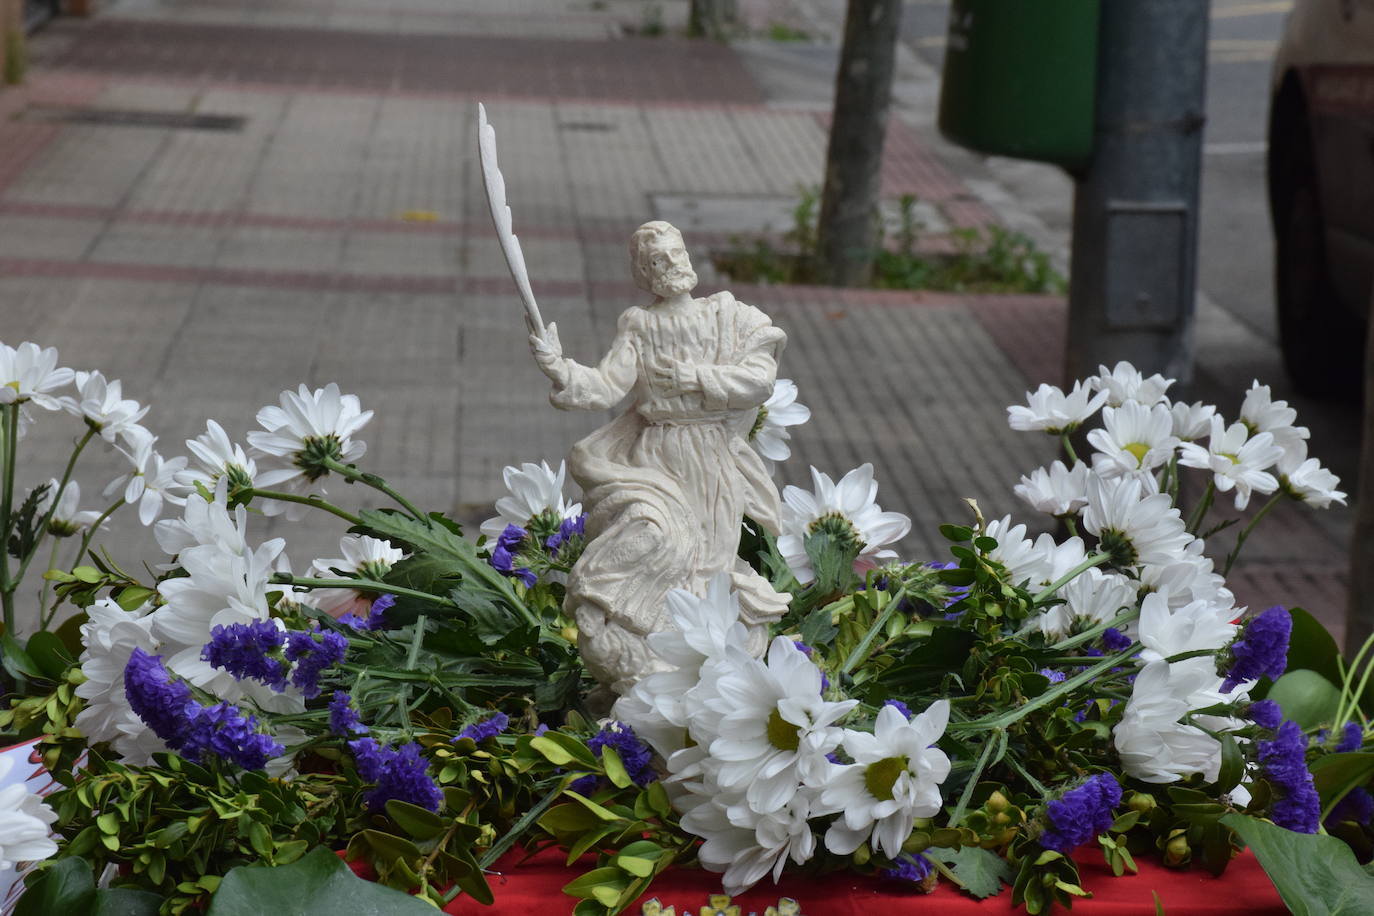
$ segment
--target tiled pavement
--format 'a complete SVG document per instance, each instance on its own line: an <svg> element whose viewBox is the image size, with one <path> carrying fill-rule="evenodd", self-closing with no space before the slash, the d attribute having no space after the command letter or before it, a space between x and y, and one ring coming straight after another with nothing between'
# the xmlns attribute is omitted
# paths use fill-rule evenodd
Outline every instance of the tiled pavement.
<svg viewBox="0 0 1374 916"><path fill-rule="evenodd" d="M548 406L546 385L528 357L515 298L489 223L475 165L475 101L484 100L496 128L516 222L546 318L557 320L570 355L595 360L621 310L641 297L628 283L624 242L632 228L652 216L688 217L704 288L720 283L703 256L733 228L710 215L786 211L798 188L819 183L828 114L823 105L770 104L761 80L726 46L624 36L642 4L408 0L351 4L338 0L126 0L92 22L60 22L35 42L38 65L27 88L0 92L0 338L57 344L67 365L101 368L154 408L148 419L169 452L214 416L237 438L282 387L337 381L375 410L365 464L423 502L479 521L498 492L504 464L555 457L605 417L562 414ZM734 286L737 296L766 308L791 337L783 366L815 413L778 477L804 485L809 463L837 475L865 460L875 463L883 505L913 515L910 556L939 557L938 523L966 518L963 497L975 496L988 516L1019 510L1009 492L1019 475L1052 457L1048 443L1006 429L1003 408L1041 380L1057 380L1063 345L1063 303L1042 297L979 297ZM1332 620L1339 616L1345 561L1330 532L1299 513L1280 513L1270 525L1285 536L1253 542L1253 562L1233 582L1245 602L1302 602ZM884 164L884 195L916 194L934 226L978 225L994 219L907 125L894 121ZM54 120L68 107L241 118L232 130L120 125ZM298 567L332 551L328 524L281 529ZM71 433L46 422L29 439L39 464L56 461ZM151 549L146 532L118 529L115 553L134 561ZM108 454L91 463L88 489L119 466ZM685 4L663 3L671 23ZM761 16L791 6L766 0Z"/></svg>

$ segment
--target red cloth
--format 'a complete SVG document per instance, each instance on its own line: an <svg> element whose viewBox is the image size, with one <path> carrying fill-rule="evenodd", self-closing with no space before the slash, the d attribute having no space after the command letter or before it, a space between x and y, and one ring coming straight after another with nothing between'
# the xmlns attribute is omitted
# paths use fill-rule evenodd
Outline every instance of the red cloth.
<svg viewBox="0 0 1374 916"><path fill-rule="evenodd" d="M1215 914L1245 914L1249 916L1278 916L1289 912L1252 853L1242 853L1219 879L1199 869L1174 870L1138 857L1139 874L1114 878L1094 849L1081 855L1080 870L1084 886L1094 897L1074 901L1073 912L1082 916L1149 916L1155 912L1152 891L1156 892L1167 916L1211 916ZM912 893L895 882L840 873L820 877L785 876L777 887L767 879L732 900L744 914L761 913L784 896L798 900L803 916L927 916L934 913L973 916L1019 912L1012 909L1010 887L992 899L977 902L943 881L932 894ZM495 896L495 905L486 907L462 895L443 910L454 916L523 916L570 913L576 901L561 892L561 887L592 866L590 858L581 870L564 867L565 855L550 849L519 865L520 855L505 856L487 878ZM626 910L626 916L639 916L639 904L656 896L664 906L675 906L679 916L693 916L706 904L708 895L722 893L718 876L698 869L670 869L654 880L650 892ZM351 863L355 871L368 878L370 869L361 863Z"/></svg>

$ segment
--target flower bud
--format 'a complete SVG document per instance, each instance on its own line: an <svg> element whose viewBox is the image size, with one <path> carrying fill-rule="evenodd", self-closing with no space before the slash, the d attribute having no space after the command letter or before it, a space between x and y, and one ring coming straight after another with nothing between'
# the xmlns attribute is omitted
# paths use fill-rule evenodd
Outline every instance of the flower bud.
<svg viewBox="0 0 1374 916"><path fill-rule="evenodd" d="M1157 807L1157 803L1151 794L1146 793L1134 792L1127 803L1128 809L1144 814L1149 814Z"/></svg>
<svg viewBox="0 0 1374 916"><path fill-rule="evenodd" d="M1166 846L1164 860L1166 865L1174 866L1187 862L1191 853L1186 834L1180 833L1169 840Z"/></svg>

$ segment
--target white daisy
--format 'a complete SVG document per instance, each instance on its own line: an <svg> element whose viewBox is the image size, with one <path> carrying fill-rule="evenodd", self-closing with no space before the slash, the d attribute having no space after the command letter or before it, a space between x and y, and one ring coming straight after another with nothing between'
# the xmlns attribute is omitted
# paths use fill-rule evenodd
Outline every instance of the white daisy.
<svg viewBox="0 0 1374 916"><path fill-rule="evenodd" d="M1071 392L1067 395L1058 387L1042 383L1034 393L1027 392L1027 406L1012 405L1007 408L1009 425L1012 429L1020 431L1042 431L1055 435L1071 432L1101 407L1106 400L1106 393L1094 394L1092 388L1077 381Z"/></svg>
<svg viewBox="0 0 1374 916"><path fill-rule="evenodd" d="M1189 698L1209 680L1201 667L1187 664L1170 665L1163 661L1154 661L1144 666L1137 675L1122 720L1113 728L1114 744L1127 774L1143 781L1157 784L1174 782L1193 773L1203 773L1208 781L1216 780L1220 768L1220 743L1197 727L1182 724L1181 720L1194 707ZM1206 665L1211 664L1210 659L1197 659ZM1220 683L1213 670L1211 681Z"/></svg>
<svg viewBox="0 0 1374 916"><path fill-rule="evenodd" d="M1346 505L1346 493L1335 488L1341 483L1338 477L1320 464L1319 459L1307 457L1306 442L1299 441L1279 459L1277 467L1279 481L1285 492L1296 498L1317 508L1328 508L1333 501Z"/></svg>
<svg viewBox="0 0 1374 916"><path fill-rule="evenodd" d="M801 789L782 808L762 815L747 805L738 803L735 795L721 795L708 789L698 790L700 800L689 809L679 821L684 830L705 839L697 854L701 864L710 871L723 872L722 885L727 894L738 896L771 872L774 882L778 881L788 860L801 864L813 857L816 845L815 836L808 822L813 815L813 792Z"/></svg>
<svg viewBox="0 0 1374 916"><path fill-rule="evenodd" d="M176 478L184 470L187 460L182 455L166 461L155 449L156 438L145 432L128 439L119 448L134 467L130 473L115 480L103 491L107 498L123 488L123 498L126 504L137 505L140 522L146 526L151 525L161 513L164 501L176 505L184 505L187 490Z"/></svg>
<svg viewBox="0 0 1374 916"><path fill-rule="evenodd" d="M793 380L780 378L775 380L773 393L760 408L753 424L747 435L747 440L764 460L767 467L772 468L771 462L786 460L790 455L788 427L804 424L810 419L811 413L809 408L797 402L798 388Z"/></svg>
<svg viewBox="0 0 1374 916"><path fill-rule="evenodd" d="M390 571L393 565L406 557L405 551L394 547L388 541L361 535L345 535L340 539L339 546L344 556L340 558L315 560L310 571L313 576L323 578L355 577L380 580ZM377 594L354 589L330 588L313 590L305 602L337 618L351 613L365 619Z"/></svg>
<svg viewBox="0 0 1374 916"><path fill-rule="evenodd" d="M556 473L544 460L538 464L524 463L520 467L506 466L503 472L503 479L510 494L497 500L495 507L498 515L483 522L479 530L490 540L497 539L509 524L529 529L532 523L556 530L561 520L578 517L582 512L581 503L568 503L562 493L566 475L566 462L561 462Z"/></svg>
<svg viewBox="0 0 1374 916"><path fill-rule="evenodd" d="M1119 407L1103 408L1103 427L1090 430L1087 435L1088 441L1096 450L1092 467L1095 473L1110 477L1139 472L1151 472L1171 459L1180 440L1173 434L1173 419L1168 407L1160 402L1149 406L1130 400Z"/></svg>
<svg viewBox="0 0 1374 916"><path fill-rule="evenodd" d="M879 710L872 735L845 729L843 745L855 764L832 766L820 797L825 809L843 814L832 824L825 837L826 847L835 854L848 855L866 841L892 859L899 855L917 817L932 817L939 813L942 804L939 787L950 773L951 765L945 753L934 746L948 725L949 701L941 699L909 720L893 706L885 705Z"/></svg>
<svg viewBox="0 0 1374 916"><path fill-rule="evenodd" d="M1140 654L1142 661L1149 662L1199 650L1219 650L1235 637L1238 627L1230 622L1238 614L1233 607L1217 605L1207 601L1194 601L1176 609L1171 608L1167 594L1162 592L1154 592L1147 595L1142 602L1138 626L1138 638L1144 647Z"/></svg>
<svg viewBox="0 0 1374 916"><path fill-rule="evenodd" d="M1011 515L987 523L981 534L997 541L997 546L987 553L988 558L1005 566L1009 572L1011 584L1023 585L1037 577L1047 564L1046 554L1047 541L1032 541L1026 537L1027 526L1023 524L1012 525ZM1048 545L1054 544L1051 538Z"/></svg>
<svg viewBox="0 0 1374 916"><path fill-rule="evenodd" d="M343 464L354 463L365 454L367 444L351 437L372 419L373 411L363 411L356 395L340 393L338 385L332 382L312 392L303 383L296 392L285 391L280 394L279 406L269 405L260 409L256 418L263 431L249 431L246 438L259 457L272 456L279 466L262 472L258 482L265 488L283 487L292 492L304 492L317 480L328 473L323 460L332 459Z"/></svg>
<svg viewBox="0 0 1374 916"><path fill-rule="evenodd" d="M57 815L41 798L21 782L0 788L0 872L14 868L18 863L44 860L56 854L59 849L51 836L51 826L57 819ZM0 754L0 779L4 779L15 764L14 757Z"/></svg>
<svg viewBox="0 0 1374 916"><path fill-rule="evenodd" d="M71 479L63 490L48 524L48 531L56 537L69 537L87 529L99 519L101 512L79 509L81 493L79 482ZM39 499L37 505L37 513L40 517L49 511L60 485L56 478L51 478L47 483L47 488Z"/></svg>
<svg viewBox="0 0 1374 916"><path fill-rule="evenodd" d="M1020 483L1014 487L1014 493L1039 511L1058 517L1074 515L1087 504L1086 483L1089 472L1088 466L1081 462L1075 462L1072 469L1067 469L1063 462L1056 460L1047 468L1038 468L1022 478Z"/></svg>
<svg viewBox="0 0 1374 916"><path fill-rule="evenodd" d="M1117 573L1105 573L1097 568L1089 568L1058 590L1057 596L1064 602L1050 608L1040 615L1036 622L1048 639L1057 640L1072 634L1076 623L1082 621L1092 625L1109 622L1117 617L1123 608L1134 605L1136 597L1136 586L1131 580Z"/></svg>
<svg viewBox="0 0 1374 916"><path fill-rule="evenodd" d="M1212 416L1216 413L1215 405L1205 404L1199 401L1192 404L1178 402L1171 405L1170 410L1173 422L1173 434L1181 440L1190 441L1200 438L1209 433Z"/></svg>
<svg viewBox="0 0 1374 916"><path fill-rule="evenodd" d="M1264 494L1273 493L1278 487L1278 480L1266 470L1283 456L1284 450L1275 444L1271 433L1261 432L1251 436L1249 428L1239 421L1226 429L1220 416L1213 416L1208 448L1192 443L1184 443L1181 447L1179 464L1212 471L1214 484L1219 492L1235 491L1235 507L1240 510L1246 509L1252 492Z"/></svg>
<svg viewBox="0 0 1374 916"><path fill-rule="evenodd" d="M779 636L770 644L766 664L738 650L731 651L732 665L721 673L714 685L720 718L717 737L709 744L710 757L720 765L715 779L728 791L744 791L749 807L760 814L778 811L791 801L799 786L828 764L824 756L838 746L842 731L832 725L858 704L854 699L835 703L821 698L821 672L788 637Z"/></svg>
<svg viewBox="0 0 1374 916"><path fill-rule="evenodd" d="M896 559L897 553L885 546L898 541L909 532L912 520L900 513L882 511L876 503L877 483L873 480L873 465L866 463L844 475L838 483L812 466L814 493L790 485L784 488L781 516L781 533L777 542L779 551L800 583L807 584L816 578L804 545L808 535L821 531L852 548L857 545L856 571L872 569L880 560Z"/></svg>
<svg viewBox="0 0 1374 916"><path fill-rule="evenodd" d="M1088 503L1083 512L1084 528L1099 538L1099 550L1112 553L1114 565L1122 568L1144 564L1167 564L1179 558L1194 539L1187 531L1179 512L1167 494L1151 492L1147 483L1136 477L1107 479L1092 474L1088 481Z"/></svg>
<svg viewBox="0 0 1374 916"><path fill-rule="evenodd" d="M15 349L0 342L0 404L24 403L30 401L48 410L57 410L63 407L61 398L53 396L52 392L71 383L74 377L73 369L57 367L58 351L54 348L42 348L31 342L23 342Z"/></svg>
<svg viewBox="0 0 1374 916"><path fill-rule="evenodd" d="M1106 394L1108 406L1118 407L1130 400L1150 406L1164 400L1167 390L1174 382L1157 373L1147 378L1129 362L1121 361L1110 371L1105 365L1099 366L1099 374L1088 380L1092 387Z"/></svg>
<svg viewBox="0 0 1374 916"><path fill-rule="evenodd" d="M1294 426L1298 412L1283 400L1272 400L1269 385L1260 385L1256 379L1247 393L1240 410L1240 419L1252 433L1269 432L1273 438L1275 444L1288 451L1310 437L1310 431L1305 427Z"/></svg>
<svg viewBox="0 0 1374 916"><path fill-rule="evenodd" d="M138 423L150 409L136 401L122 398L122 384L120 380L107 381L100 371L79 371L74 374L78 396L62 398L63 407L75 416L83 417L108 442L113 444L118 436L132 442L150 434Z"/></svg>
<svg viewBox="0 0 1374 916"><path fill-rule="evenodd" d="M213 418L206 421L206 431L196 438L186 440L185 444L195 463L178 474L178 481L191 490L198 484L213 492L220 478L227 478L231 492L253 487L257 472L256 462L246 454L242 446L232 442L222 427ZM278 511L272 511L265 505L261 507L266 515L281 514L281 504L275 501L267 500Z"/></svg>

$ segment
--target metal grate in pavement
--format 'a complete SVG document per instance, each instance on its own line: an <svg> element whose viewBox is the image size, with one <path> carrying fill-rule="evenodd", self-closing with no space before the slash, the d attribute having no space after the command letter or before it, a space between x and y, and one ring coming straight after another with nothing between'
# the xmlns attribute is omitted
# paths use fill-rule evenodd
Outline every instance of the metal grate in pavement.
<svg viewBox="0 0 1374 916"><path fill-rule="evenodd" d="M161 111L97 108L29 106L17 118L24 121L71 123L123 127L215 131L241 131L246 121L244 116L205 114L175 111Z"/></svg>

